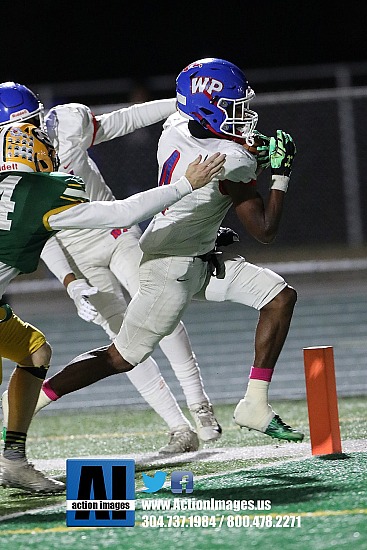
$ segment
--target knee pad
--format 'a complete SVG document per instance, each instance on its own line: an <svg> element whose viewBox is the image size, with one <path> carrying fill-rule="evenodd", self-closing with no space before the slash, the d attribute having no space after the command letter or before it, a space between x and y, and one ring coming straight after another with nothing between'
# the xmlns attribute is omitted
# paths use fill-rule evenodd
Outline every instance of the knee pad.
<svg viewBox="0 0 367 550"><path fill-rule="evenodd" d="M41 380L45 380L49 367L50 366L30 367L19 367L17 368L21 368L37 378Z"/></svg>

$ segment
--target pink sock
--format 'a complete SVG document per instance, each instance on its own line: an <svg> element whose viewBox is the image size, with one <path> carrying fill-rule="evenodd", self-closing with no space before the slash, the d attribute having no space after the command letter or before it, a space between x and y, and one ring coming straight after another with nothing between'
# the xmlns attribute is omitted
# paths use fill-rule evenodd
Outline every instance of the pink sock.
<svg viewBox="0 0 367 550"><path fill-rule="evenodd" d="M250 372L249 378L252 379L262 380L267 382L271 382L272 377L274 370L272 369L263 368L259 368L252 366Z"/></svg>
<svg viewBox="0 0 367 550"><path fill-rule="evenodd" d="M47 396L47 397L53 401L55 401L60 398L59 397L50 386L48 380L45 380L42 386L42 389Z"/></svg>

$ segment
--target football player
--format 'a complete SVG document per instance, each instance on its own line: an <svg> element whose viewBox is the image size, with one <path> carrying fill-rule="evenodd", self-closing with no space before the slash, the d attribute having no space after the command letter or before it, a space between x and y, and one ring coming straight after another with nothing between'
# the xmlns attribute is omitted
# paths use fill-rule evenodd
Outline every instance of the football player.
<svg viewBox="0 0 367 550"><path fill-rule="evenodd" d="M125 297L121 285L132 297L138 289L141 252L138 242L141 235L139 225L127 229L72 231L61 232L46 244L41 256L50 269L66 287L69 294L75 302L79 315L84 319L101 325L112 340L118 332L126 309ZM176 110L176 99L158 100L135 105L95 117L87 106L80 104L68 104L53 107L44 119L43 106L32 91L25 86L11 82L0 85L0 122L22 118L45 126L59 156L62 170L82 177L90 200L116 200L101 173L87 151L92 145L123 136L135 130L166 118ZM180 383L201 441L212 441L221 437L221 428L214 415L212 406L205 391L199 367L184 325L180 321L176 328L160 344ZM127 375L143 397L169 426L171 440L159 451L163 453L177 453L197 450L199 445L197 434L192 428L164 380L154 359L150 357ZM36 411L51 402L43 390ZM7 415L7 392L3 396L4 426ZM6 103L7 107L2 107L1 103Z"/></svg>
<svg viewBox="0 0 367 550"><path fill-rule="evenodd" d="M159 186L164 187L182 174L186 163L192 155L209 155L219 147L227 154L224 169L209 185L155 216L140 240L143 256L140 266L140 289L128 306L120 332L108 348L92 351L80 356L47 381L43 386L54 399L87 385L91 377L101 379L115 372L126 372L150 355L162 337L170 333L193 298L219 302L229 301L255 308L259 313L255 336L253 365L245 394L235 408L234 419L239 426L259 431L277 439L298 442L305 436L285 423L268 403L268 390L276 363L287 336L297 296L295 291L279 274L249 263L242 257L233 254L229 249L220 256L213 253L218 230L226 213L232 206L245 229L261 243L270 243L275 239L281 218L296 149L292 136L280 130L269 140L270 188L266 202L256 188L257 157L247 149L254 145L254 133L259 115L248 107L254 95L242 70L226 60L208 57L190 64L177 76L176 91L179 113L169 116L158 144ZM216 276L212 276L212 266L216 264Z"/></svg>
<svg viewBox="0 0 367 550"><path fill-rule="evenodd" d="M27 122L17 122L0 127L0 298L4 295L7 286L19 273L30 273L36 270L43 246L52 235L61 229L110 228L123 223L123 227L130 227L166 208L201 186L208 183L222 167L226 157L218 153L202 162L199 156L189 165L185 175L168 188L152 189L132 196L125 200L89 202L83 181L77 177L57 172L59 165L58 157L47 135L35 126ZM59 492L64 490L64 484L48 477L34 468L27 460L25 451L27 432L32 417L42 381L45 377L51 353L42 333L33 327L22 324L11 311L10 306L2 304L1 309L0 356L16 360L17 366L9 382L9 414L3 454L0 458L0 485L22 488L34 492Z"/></svg>

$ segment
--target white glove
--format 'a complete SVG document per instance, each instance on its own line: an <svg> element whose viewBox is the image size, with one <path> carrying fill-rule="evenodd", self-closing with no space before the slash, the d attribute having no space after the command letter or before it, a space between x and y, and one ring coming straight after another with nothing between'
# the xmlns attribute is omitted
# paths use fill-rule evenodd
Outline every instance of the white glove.
<svg viewBox="0 0 367 550"><path fill-rule="evenodd" d="M76 306L78 314L82 319L89 322L94 320L93 319L97 316L98 312L88 299L88 296L94 295L98 292L98 288L90 286L86 280L82 279L77 279L77 280L70 282L67 287L67 291L69 295L74 302Z"/></svg>

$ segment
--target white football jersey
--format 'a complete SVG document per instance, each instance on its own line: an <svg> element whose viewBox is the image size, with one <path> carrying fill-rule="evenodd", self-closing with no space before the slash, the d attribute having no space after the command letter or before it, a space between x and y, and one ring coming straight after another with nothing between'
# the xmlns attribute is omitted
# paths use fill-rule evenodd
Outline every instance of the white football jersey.
<svg viewBox="0 0 367 550"><path fill-rule="evenodd" d="M176 110L176 99L166 99L137 104L95 117L88 106L77 103L71 103L57 106L52 108L45 118L47 131L57 150L60 160L60 172L72 173L81 177L85 183L87 195L91 201L111 201L115 198L95 163L89 156L87 151L92 145L104 142L130 133L137 129L150 125L166 118ZM90 230L81 230L77 232L70 230L65 230L58 234L58 238L66 245L76 239L88 241L93 235ZM140 227L135 229L140 233Z"/></svg>
<svg viewBox="0 0 367 550"><path fill-rule="evenodd" d="M217 152L226 154L226 161L221 174L207 185L195 191L172 206L165 211L155 216L139 241L143 251L150 254L157 254L179 256L195 256L204 254L213 249L219 227L232 204L232 200L221 188L220 181L227 180L247 183L256 179L256 158L241 145L229 140L216 138L200 139L193 137L190 133L188 127L188 120L177 112L168 118L164 125L164 129L158 144L159 180L160 185L169 184L184 174L188 164L200 155L205 158Z"/></svg>

